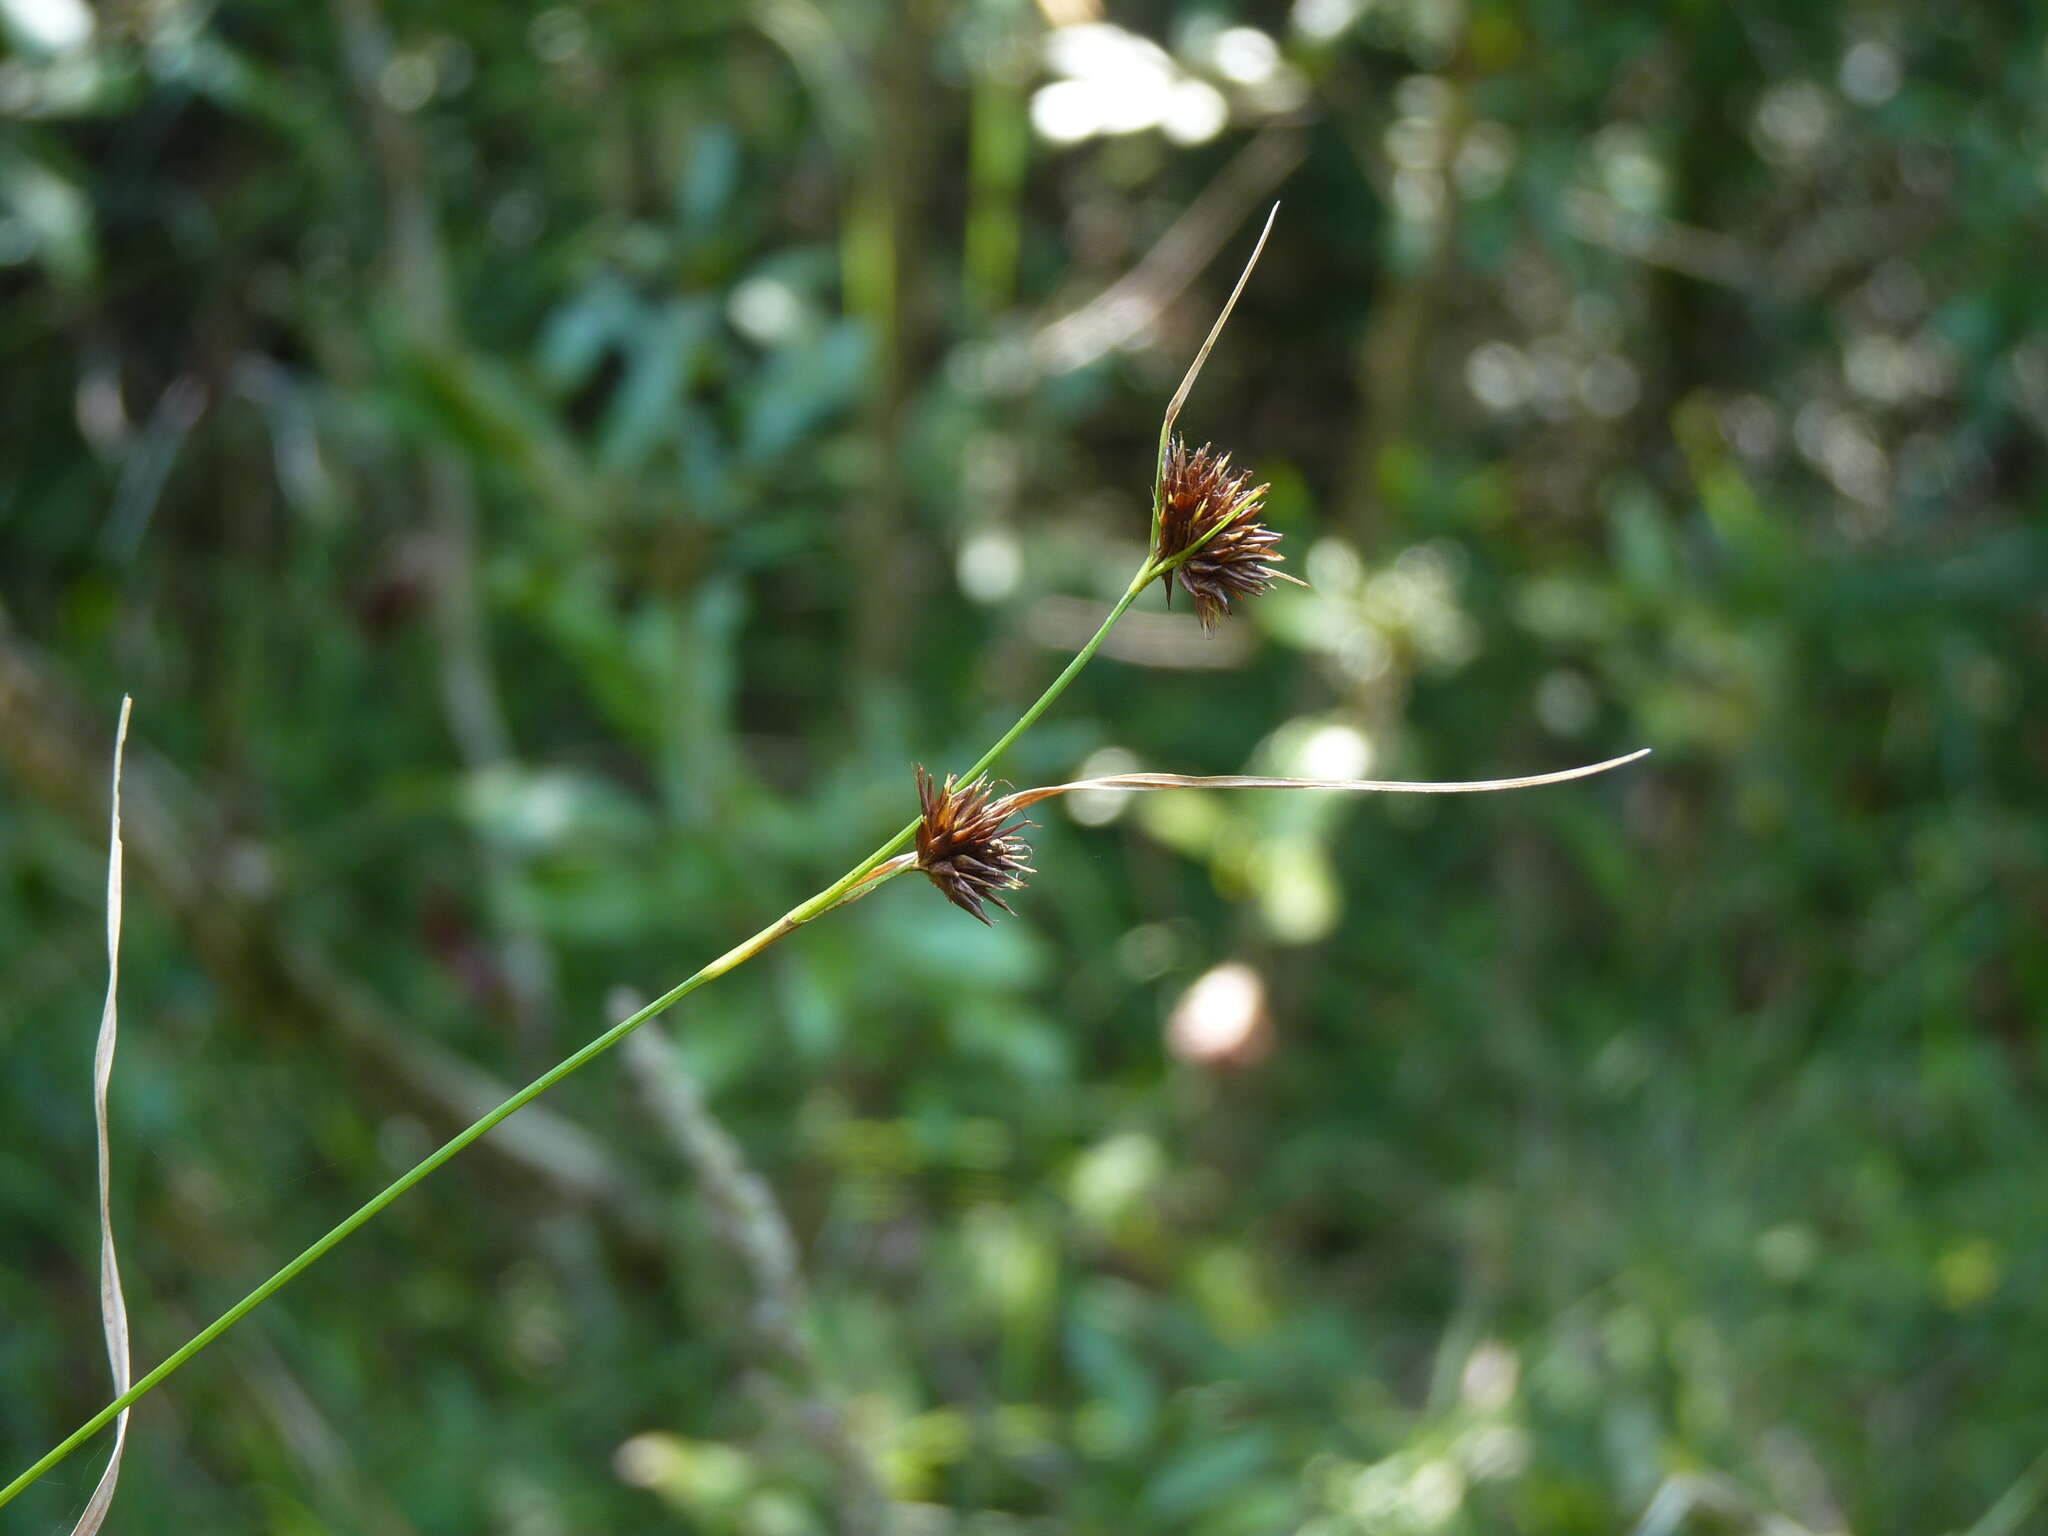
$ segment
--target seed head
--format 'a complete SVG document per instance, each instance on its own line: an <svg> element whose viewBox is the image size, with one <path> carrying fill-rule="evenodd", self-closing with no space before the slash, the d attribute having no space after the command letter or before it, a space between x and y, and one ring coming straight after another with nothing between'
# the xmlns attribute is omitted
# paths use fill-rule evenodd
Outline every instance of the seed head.
<svg viewBox="0 0 2048 1536"><path fill-rule="evenodd" d="M1177 568L1181 585L1189 592L1205 632L1229 611L1232 599L1264 593L1279 579L1304 584L1272 567L1284 558L1273 551L1281 535L1258 522L1267 485L1250 488L1251 471L1231 472L1228 454L1217 455L1209 444L1190 454L1183 439L1173 438L1163 476L1156 560L1168 560L1200 544ZM1170 604L1173 572L1163 577Z"/></svg>
<svg viewBox="0 0 2048 1536"><path fill-rule="evenodd" d="M982 905L987 901L1015 915L999 893L1023 888L1023 876L1037 872L1027 863L1031 848L1013 832L1035 823L1011 820L1009 797L996 798L986 776L962 786L949 774L941 786L920 764L915 770L922 813L916 836L916 865L949 900L986 924L990 921Z"/></svg>

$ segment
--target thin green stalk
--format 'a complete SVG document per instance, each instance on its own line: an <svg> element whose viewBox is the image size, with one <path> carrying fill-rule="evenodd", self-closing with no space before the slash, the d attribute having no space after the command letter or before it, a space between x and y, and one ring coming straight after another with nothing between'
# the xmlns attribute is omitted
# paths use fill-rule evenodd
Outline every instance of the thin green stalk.
<svg viewBox="0 0 2048 1536"><path fill-rule="evenodd" d="M1111 629L1160 571L1148 557L1122 596L1098 629L1058 676L1005 734L961 777L969 782L990 767L1043 713L1093 657Z"/></svg>
<svg viewBox="0 0 2048 1536"><path fill-rule="evenodd" d="M700 986L730 971L796 928L909 868L907 861L882 868L913 836L919 824L916 818L840 878L557 1064L445 1143L285 1265L0 1491L0 1507L5 1505L293 1279L431 1173L535 1098L597 1057ZM1227 516L1190 548L1167 560L1148 556L1095 633L1025 712L963 776L970 782L987 770L1044 713L1095 655L1107 635L1152 580L1173 571L1231 520ZM1163 502L1165 465L1172 427L1257 262L1278 210L1276 204L1231 294L1172 399L1162 420L1152 502L1151 550L1157 548Z"/></svg>
<svg viewBox="0 0 2048 1536"><path fill-rule="evenodd" d="M171 1376L280 1289L424 1179L506 1119L701 986L731 971L798 927L903 871L895 868L877 875L879 867L908 843L919 824L915 819L837 880L583 1046L450 1139L327 1232L143 1377L0 1491L0 1507L7 1504L129 1407ZM1093 657L1112 628L1160 570L1148 559L1093 636L1014 724L964 775L969 781L986 770L1045 712Z"/></svg>
<svg viewBox="0 0 2048 1536"><path fill-rule="evenodd" d="M693 974L681 984L582 1047L449 1140L326 1233L166 1359L0 1491L0 1507L5 1505L118 1415L173 1374L263 1302L426 1177L529 1102L620 1041L638 1027L704 983L726 973L795 926L791 914L785 916Z"/></svg>

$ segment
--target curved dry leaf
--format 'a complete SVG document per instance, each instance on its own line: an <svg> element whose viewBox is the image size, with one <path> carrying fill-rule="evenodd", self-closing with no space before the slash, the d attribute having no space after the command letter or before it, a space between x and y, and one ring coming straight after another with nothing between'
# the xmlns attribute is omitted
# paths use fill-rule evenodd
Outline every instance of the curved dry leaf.
<svg viewBox="0 0 2048 1536"><path fill-rule="evenodd" d="M1259 259L1277 216L1279 202L1274 202L1255 247L1229 297L1171 400L1165 414L1161 435L1162 451L1173 426L1213 347L1220 336Z"/></svg>
<svg viewBox="0 0 2048 1536"><path fill-rule="evenodd" d="M117 729L112 776L107 896L106 905L109 978L95 1055L94 1074L94 1109L97 1143L101 1310L116 1398L129 1391L132 1369L127 1315L112 1227L108 1095L118 1033L117 1002L119 952L122 912L121 773L133 698L124 695ZM117 1416L111 1457L87 1505L74 1526L71 1536L95 1536L109 1511L118 1482L130 1412L125 1409Z"/></svg>
<svg viewBox="0 0 2048 1536"><path fill-rule="evenodd" d="M1199 776L1162 773L1134 773L1107 776L1020 791L1002 802L1006 813L1021 810L1046 799L1080 790L1247 789L1316 790L1347 792L1446 794L1484 793L1538 787L1594 776L1641 759L1653 750L1646 747L1613 759L1549 773L1512 778L1472 781L1329 780L1235 775Z"/></svg>

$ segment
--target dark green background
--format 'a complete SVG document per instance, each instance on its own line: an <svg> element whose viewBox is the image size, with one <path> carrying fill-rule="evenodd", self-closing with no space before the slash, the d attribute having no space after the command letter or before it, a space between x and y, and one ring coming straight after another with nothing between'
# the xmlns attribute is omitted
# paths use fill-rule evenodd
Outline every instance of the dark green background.
<svg viewBox="0 0 2048 1536"><path fill-rule="evenodd" d="M111 1531L800 1534L846 1527L858 1476L805 1429L832 1417L917 1533L2023 1532L2048 1519L2048 815L2048 280L2048 12L2034 6L1441 0L1111 6L1124 36L1076 31L1082 0L509 5L106 0L86 36L72 6L0 4L0 1471L10 1476L106 1399L96 1312L89 1063L102 986L105 762L120 693L135 694L114 1200L141 1363L152 1363L464 1118L848 866L910 813L913 763L969 763L1053 674L1137 563L1158 416L1276 196L1276 234L1185 418L1272 483L1270 519L1317 590L1262 599L1210 640L1152 595L1003 770L1028 785L1108 762L1188 773L1372 770L1412 778L1531 772L1653 744L1657 756L1611 778L1484 801L1154 796L1097 825L1048 804L1021 916L986 932L910 878L796 936L664 1021L706 1100L786 1209L809 1287L807 1366L755 1337L756 1290L624 1062L610 1057L397 1206L141 1408ZM1221 1066L1179 1059L1162 1027L1198 975L1234 960L1267 982L1269 1054ZM1148 128L1057 145L1033 128L1081 102L1142 113L1148 77L1231 116L1196 144ZM96 1477L102 1441L0 1518L9 1530L60 1530ZM1134 271L1113 332L1088 305Z"/></svg>

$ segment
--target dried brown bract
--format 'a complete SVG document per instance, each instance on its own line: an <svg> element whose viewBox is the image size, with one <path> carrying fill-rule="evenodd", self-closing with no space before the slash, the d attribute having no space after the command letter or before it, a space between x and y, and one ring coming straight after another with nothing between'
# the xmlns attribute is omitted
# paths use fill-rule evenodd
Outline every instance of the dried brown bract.
<svg viewBox="0 0 2048 1536"><path fill-rule="evenodd" d="M1258 522L1268 485L1251 486L1250 471L1232 472L1228 454L1217 454L1209 444L1190 454L1183 439L1173 438L1161 482L1159 527L1155 560L1170 560L1192 549L1178 568L1179 581L1192 597L1204 630L1212 629L1217 619L1227 614L1234 599L1264 593L1280 580L1307 585L1273 567L1284 558L1274 551L1281 535ZM1163 577L1170 604L1173 572Z"/></svg>
<svg viewBox="0 0 2048 1536"><path fill-rule="evenodd" d="M1009 797L996 797L986 776L962 786L949 774L942 785L919 764L916 775L922 814L916 834L916 865L949 900L986 924L985 901L1016 915L999 893L1021 889L1025 876L1036 872L1027 862L1032 850L1014 831L1035 823L1011 820L1013 809Z"/></svg>

